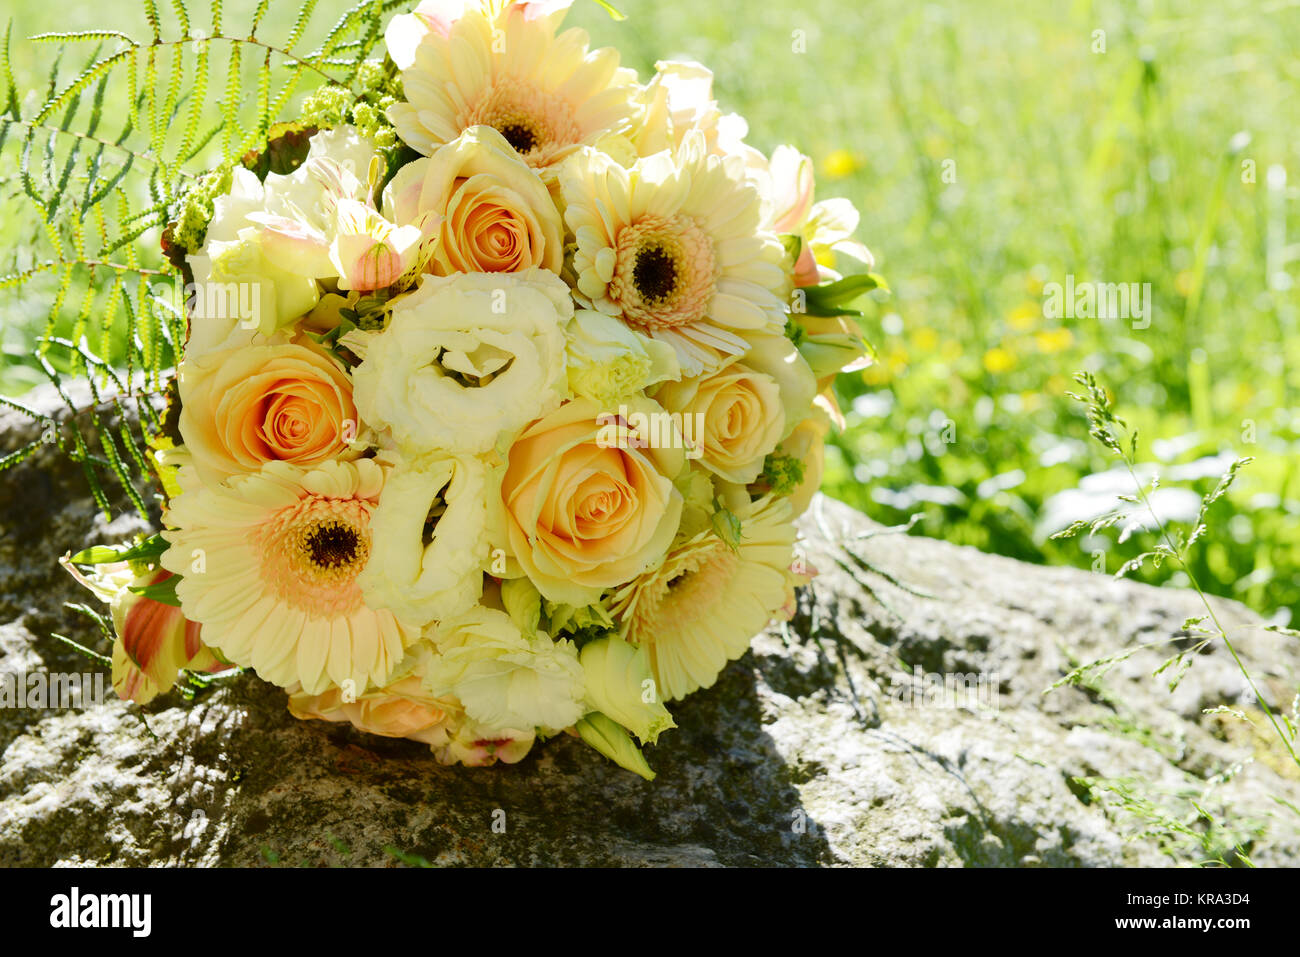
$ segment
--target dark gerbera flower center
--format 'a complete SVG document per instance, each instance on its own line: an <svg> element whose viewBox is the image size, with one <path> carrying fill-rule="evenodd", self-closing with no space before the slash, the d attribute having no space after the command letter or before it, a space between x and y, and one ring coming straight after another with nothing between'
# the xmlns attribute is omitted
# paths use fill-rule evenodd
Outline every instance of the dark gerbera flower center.
<svg viewBox="0 0 1300 957"><path fill-rule="evenodd" d="M508 122L501 125L498 130L514 149L521 154L526 154L536 146L538 142L537 132L529 125L519 122Z"/></svg>
<svg viewBox="0 0 1300 957"><path fill-rule="evenodd" d="M633 270L633 284L644 303L661 303L670 298L676 289L678 281L678 272L675 258L670 251L661 244L652 242L644 245L638 250Z"/></svg>
<svg viewBox="0 0 1300 957"><path fill-rule="evenodd" d="M314 526L306 535L304 541L305 550L312 564L321 569L333 569L349 565L356 561L358 555L359 541L357 530L347 523L331 521Z"/></svg>

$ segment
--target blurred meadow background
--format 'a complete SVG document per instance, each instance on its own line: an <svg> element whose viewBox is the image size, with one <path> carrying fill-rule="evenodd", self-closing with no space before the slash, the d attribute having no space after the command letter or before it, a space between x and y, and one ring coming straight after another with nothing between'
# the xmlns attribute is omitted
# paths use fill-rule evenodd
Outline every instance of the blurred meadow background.
<svg viewBox="0 0 1300 957"><path fill-rule="evenodd" d="M586 27L597 45L616 45L645 80L657 59L697 59L713 69L719 103L749 120L750 142L766 151L785 141L797 145L817 162L818 198L845 195L863 212L859 237L871 248L892 292L865 304L864 331L879 353L874 367L839 379L848 426L829 446L824 490L890 525L920 515L912 531L1028 560L1114 570L1156 540L1147 529L1116 545L1114 537L1057 542L1047 537L1073 520L1103 513L1133 482L1088 436L1081 408L1067 397L1075 370L1089 369L1111 390L1120 414L1142 432L1139 456L1163 477L1154 503L1165 520L1188 520L1235 454L1255 457L1210 515L1211 532L1193 551L1193 573L1208 591L1240 599L1283 624L1300 619L1300 299L1300 59L1300 2L1293 0L1044 3L815 0L779 4L737 0L615 0L627 19L616 23L592 0L576 0L568 24ZM12 7L11 63L18 83L39 104L57 48L25 42L40 31L111 28L146 37L146 19L135 3L50 2ZM1043 287L1074 282L1150 283L1152 316L1144 329L1125 319L1048 318ZM14 396L45 380L31 353L49 306L24 293L0 292L0 394ZM22 200L12 133L0 169L0 274L22 269L39 226ZM272 0L259 37L287 33L299 6L295 0ZM223 19L235 36L256 3L231 0ZM1141 572L1153 581L1186 582L1168 567ZM71 303L55 331L67 336L79 304ZM338 14L324 0L317 15L326 27Z"/></svg>

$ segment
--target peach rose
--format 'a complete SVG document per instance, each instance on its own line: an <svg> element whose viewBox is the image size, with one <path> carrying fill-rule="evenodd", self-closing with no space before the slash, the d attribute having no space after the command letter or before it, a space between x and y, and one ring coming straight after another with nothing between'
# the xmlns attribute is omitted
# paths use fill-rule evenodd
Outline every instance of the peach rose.
<svg viewBox="0 0 1300 957"><path fill-rule="evenodd" d="M359 426L349 378L336 362L315 347L292 343L221 350L181 364L179 386L182 408L179 421L180 433L205 483L218 481L232 475L256 471L266 462L278 460L306 468L331 459L353 460L359 453L349 447L356 439Z"/></svg>
<svg viewBox="0 0 1300 957"><path fill-rule="evenodd" d="M550 600L582 607L597 600L603 590L634 578L664 555L678 528L684 499L673 483L686 465L682 438L661 406L645 397L629 397L619 410L608 410L589 398L570 401L526 428L509 451L501 493L508 548L533 584Z"/></svg>
<svg viewBox="0 0 1300 957"><path fill-rule="evenodd" d="M680 414L687 436L698 443L699 464L723 481L743 485L753 481L763 469L765 456L806 416L815 394L816 384L812 370L791 341L784 335L764 333L749 336L749 349L745 356L708 375L659 385L652 397L673 413Z"/></svg>
<svg viewBox="0 0 1300 957"><path fill-rule="evenodd" d="M701 377L666 383L655 391L655 399L669 411L681 415L685 433L695 446L701 466L727 481L743 484L753 481L762 470L765 458L776 446L785 432L786 419L778 384L771 376L756 372L739 363L733 363L716 372Z"/></svg>
<svg viewBox="0 0 1300 957"><path fill-rule="evenodd" d="M433 698L424 691L419 675L409 675L377 691L372 690L360 695L333 687L318 695L305 694L298 685L290 692L288 705L291 713L299 719L316 719L336 722L347 721L362 731L383 736L413 739L437 747L445 746L449 740L449 730L454 724L454 704Z"/></svg>
<svg viewBox="0 0 1300 957"><path fill-rule="evenodd" d="M437 149L429 158L418 160L401 169L386 191L385 211L397 222L413 222L424 216L442 217L429 270L438 276L469 272L517 272L536 266L558 273L563 263L563 239L560 215L549 192L535 171L524 162L501 134L489 126L469 127L455 140Z"/></svg>

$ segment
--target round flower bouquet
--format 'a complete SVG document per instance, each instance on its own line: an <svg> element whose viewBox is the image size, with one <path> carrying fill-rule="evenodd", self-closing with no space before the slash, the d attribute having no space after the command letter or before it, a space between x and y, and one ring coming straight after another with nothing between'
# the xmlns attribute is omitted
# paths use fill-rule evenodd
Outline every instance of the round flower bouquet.
<svg viewBox="0 0 1300 957"><path fill-rule="evenodd" d="M162 246L184 281L184 337L165 418L150 439L162 502L160 534L70 556L68 568L112 606L114 689L144 703L189 675L243 668L287 690L291 714L427 743L441 763L516 763L540 739L566 731L634 773L654 777L640 749L674 726L670 703L711 685L771 619L792 613L795 589L813 573L797 552L795 522L820 482L823 436L840 419L831 388L835 373L870 361L851 303L878 284L867 249L852 238L858 214L845 199L814 203L812 161L787 145L767 156L747 144L743 119L720 113L704 66L662 61L646 84L579 29L562 27L566 1L427 0L385 23L382 58L357 59L352 84L328 83L309 95L291 125L268 126L258 148L196 179L170 206Z"/></svg>

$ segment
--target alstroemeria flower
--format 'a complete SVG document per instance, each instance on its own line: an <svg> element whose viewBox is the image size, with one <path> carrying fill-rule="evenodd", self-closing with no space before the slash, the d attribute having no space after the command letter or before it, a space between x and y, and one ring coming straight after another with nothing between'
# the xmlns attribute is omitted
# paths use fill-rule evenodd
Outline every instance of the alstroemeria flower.
<svg viewBox="0 0 1300 957"><path fill-rule="evenodd" d="M146 597L123 587L111 604L111 614L117 636L112 650L112 684L119 697L143 704L174 686L182 669L197 671L220 671L226 668L201 641L201 625L185 618L181 608ZM158 585L173 575L164 569L155 569L138 576L130 583L130 587Z"/></svg>
<svg viewBox="0 0 1300 957"><path fill-rule="evenodd" d="M422 247L430 232L418 225L399 226L390 222L374 209L358 201L345 199L338 202L334 237L329 250L329 257L339 278L339 288L366 291L387 288L418 266Z"/></svg>
<svg viewBox="0 0 1300 957"><path fill-rule="evenodd" d="M660 61L655 64L657 73L640 91L636 99L638 115L627 138L641 158L666 150L676 152L692 132L702 135L711 156L738 156L746 167L762 168L766 160L761 152L743 142L749 130L745 120L737 114L723 114L712 94L713 73L696 61Z"/></svg>
<svg viewBox="0 0 1300 957"><path fill-rule="evenodd" d="M526 756L536 738L535 731L510 728L488 729L467 721L456 729L445 746L434 748L434 754L439 763L446 765L459 763L469 767L487 767L499 762L505 764L515 764Z"/></svg>
<svg viewBox="0 0 1300 957"><path fill-rule="evenodd" d="M810 286L840 278L832 268L836 254L846 255L871 267L873 258L867 247L852 237L859 224L859 213L848 199L835 198L813 203L814 177L812 160L792 147L783 145L775 149L764 170L751 171L751 178L764 197L765 227L777 233L800 236L800 253L793 265L793 282L796 287Z"/></svg>

